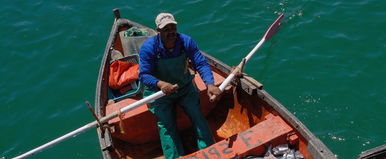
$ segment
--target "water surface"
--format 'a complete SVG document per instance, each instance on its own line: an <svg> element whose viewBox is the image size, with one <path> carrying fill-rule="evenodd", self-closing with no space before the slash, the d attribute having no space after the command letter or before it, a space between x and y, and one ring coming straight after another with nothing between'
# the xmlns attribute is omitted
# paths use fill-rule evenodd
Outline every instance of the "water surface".
<svg viewBox="0 0 386 159"><path fill-rule="evenodd" d="M386 43L385 36L386 20L385 1L366 0L338 1L295 0L251 1L206 1L202 0L188 1L100 1L96 2L83 0L73 1L48 1L38 0L26 1L17 0L4 2L0 9L0 43L1 59L0 98L1 102L0 113L0 128L0 155L8 158L16 156L69 132L93 120L92 116L84 103L87 99L93 103L97 76L102 55L113 21L112 9L120 7L122 16L147 26L154 28L154 18L160 12L172 12L178 21L178 31L192 36L202 50L230 65L236 65L255 46L271 23L275 20L280 13L285 13L285 23L278 34L261 48L246 66L245 72L264 84L264 88L296 116L340 158L353 158L363 151L386 143L386 96L386 79L385 54ZM30 158L102 158L95 130L91 130L34 156Z"/></svg>

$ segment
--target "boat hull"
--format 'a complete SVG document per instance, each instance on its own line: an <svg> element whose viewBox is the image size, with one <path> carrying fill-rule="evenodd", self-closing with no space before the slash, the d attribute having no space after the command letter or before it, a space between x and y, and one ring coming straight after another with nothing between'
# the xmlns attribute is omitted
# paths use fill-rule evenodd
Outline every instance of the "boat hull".
<svg viewBox="0 0 386 159"><path fill-rule="evenodd" d="M357 159L386 159L386 144L379 146L365 151L358 155Z"/></svg>
<svg viewBox="0 0 386 159"><path fill-rule="evenodd" d="M214 145L202 150L197 150L195 144L190 122L183 112L179 109L177 112L178 127L181 132L185 148L189 154L180 158L232 158L237 157L241 158L249 156L261 156L265 154L270 146L277 146L283 144L287 144L298 151L306 158L336 158L330 150L317 138L292 114L281 104L262 88L261 84L252 78L245 74L240 78L232 82L232 87L228 87L224 92L219 101L211 103L206 94L206 88L199 76L196 74L194 81L200 91L201 105L201 109L207 119L208 122L216 141ZM104 128L98 128L97 132L101 147L101 150L104 158L163 158L162 151L160 146L155 117L149 112L145 104L132 111L112 120L105 124ZM111 58L110 54L112 49L122 51L123 49L119 36L119 32L130 28L134 26L141 28L148 28L139 24L123 18L117 18L114 22L106 47L100 68L97 84L95 103L96 114L100 117L102 117L140 99L141 96L125 99L109 105L108 86L109 67ZM211 67L215 77L216 85L219 85L231 71L231 67L223 63L210 55L203 53Z"/></svg>

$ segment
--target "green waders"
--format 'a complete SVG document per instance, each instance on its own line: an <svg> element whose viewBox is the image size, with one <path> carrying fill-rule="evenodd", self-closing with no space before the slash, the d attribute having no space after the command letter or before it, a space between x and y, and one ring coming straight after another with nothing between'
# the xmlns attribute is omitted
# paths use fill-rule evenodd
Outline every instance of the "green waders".
<svg viewBox="0 0 386 159"><path fill-rule="evenodd" d="M213 137L206 120L200 110L200 101L197 89L192 82L193 76L189 74L185 68L185 63L186 57L184 52L181 56L168 59L158 59L155 66L155 77L161 80L174 84L178 84L179 87L178 92L161 98L154 101L148 105L151 112L156 115L158 120L157 124L159 129L159 134L164 155L166 159L173 159L184 155L184 151L182 142L177 129L176 120L176 111L175 106L176 104L180 105L191 121L194 129L196 131L197 137L196 141L199 149L203 149L214 143ZM155 92L146 88L144 93L145 97Z"/></svg>

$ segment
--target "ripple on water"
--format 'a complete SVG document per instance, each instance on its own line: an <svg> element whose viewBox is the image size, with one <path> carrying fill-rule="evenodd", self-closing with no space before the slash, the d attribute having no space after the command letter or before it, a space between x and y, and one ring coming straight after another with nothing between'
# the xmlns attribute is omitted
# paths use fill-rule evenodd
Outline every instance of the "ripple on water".
<svg viewBox="0 0 386 159"><path fill-rule="evenodd" d="M33 136L35 126L40 126L48 136L56 136L59 130L52 129L52 125L62 124L59 129L68 130L67 125L80 122L68 120L84 118L84 97L94 97L95 78L113 19L111 9L120 7L122 16L153 28L155 15L160 11L172 12L181 17L180 29L193 37L202 49L230 65L235 65L255 46L267 28L280 13L285 13L285 22L278 34L263 46L246 67L246 72L254 77L264 79L265 88L291 111L317 136L335 153L341 158L353 158L361 151L386 142L384 135L384 112L386 103L384 81L386 70L383 66L385 59L384 52L386 48L384 32L386 14L383 1L366 0L356 1L286 0L254 2L256 1L212 1L196 0L173 3L163 0L151 3L142 0L135 3L121 2L112 3L107 1L92 3L80 0L71 2L34 0L35 1L11 1L0 8L1 36L0 46L2 53L1 63L0 100L4 102L0 112L3 119L0 124L7 126L0 135L7 135L4 145L8 146L0 152L1 156L11 156L29 148L29 143L41 143L43 138ZM95 133L84 138L77 138L78 146L95 145L95 150L77 152L70 157L66 156L67 151L43 152L49 155L61 154L68 158L84 157L95 158L101 157ZM71 145L63 149L72 149Z"/></svg>

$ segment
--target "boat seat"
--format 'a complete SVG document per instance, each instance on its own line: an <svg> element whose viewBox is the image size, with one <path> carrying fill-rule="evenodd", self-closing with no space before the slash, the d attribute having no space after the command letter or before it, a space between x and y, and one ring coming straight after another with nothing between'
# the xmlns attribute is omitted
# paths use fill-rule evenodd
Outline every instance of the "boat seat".
<svg viewBox="0 0 386 159"><path fill-rule="evenodd" d="M197 73L196 72L194 79L194 81L197 87L200 92L202 91L206 91L206 86L204 82L201 78L199 74ZM214 79L214 84L215 86L219 86L225 79L224 77L213 71L212 71Z"/></svg>
<svg viewBox="0 0 386 159"><path fill-rule="evenodd" d="M215 102L210 102L208 97L205 83L203 81L198 73L196 73L194 77L194 81L196 85L199 92L200 98L201 110L204 115L207 116L211 110L215 107L217 103ZM215 86L219 86L225 79L224 77L213 71L214 83Z"/></svg>
<svg viewBox="0 0 386 159"><path fill-rule="evenodd" d="M144 104L124 114L109 121L109 124L112 125L114 131L112 133L113 136L122 140L132 143L136 144L149 142L159 140L158 132L157 123L156 117L149 111L147 106L148 105ZM196 74L194 80L200 93L201 102L200 103L201 110L206 117L215 106L215 103L210 103L206 91L206 87L204 83L198 74ZM133 98L125 98L115 103L106 106L106 114L111 114L130 104L140 100L140 97L135 97ZM189 118L188 118L180 107L177 107L177 124L180 130L188 129L191 125ZM218 74L214 72L215 85L219 85L224 79L223 77Z"/></svg>
<svg viewBox="0 0 386 159"><path fill-rule="evenodd" d="M214 159L229 158L233 158L236 156L240 158L243 158L249 155L263 155L265 151L265 145L271 144L274 146L288 142L287 136L295 131L280 117L271 114L266 116L266 120L265 120L242 132L236 134L232 136L221 141L217 142L209 147L204 149L182 157L180 157L184 159L191 158L209 158Z"/></svg>
<svg viewBox="0 0 386 159"><path fill-rule="evenodd" d="M144 104L128 112L124 113L119 117L115 117L108 122L111 127L111 132L112 136L121 140L131 143L136 144L140 144L158 140L159 139L158 134L158 129L156 125L157 120L155 116L150 112L145 104ZM139 100L134 98L126 98L116 103L112 104L106 106L106 114L110 114L116 112L122 108L126 106Z"/></svg>

